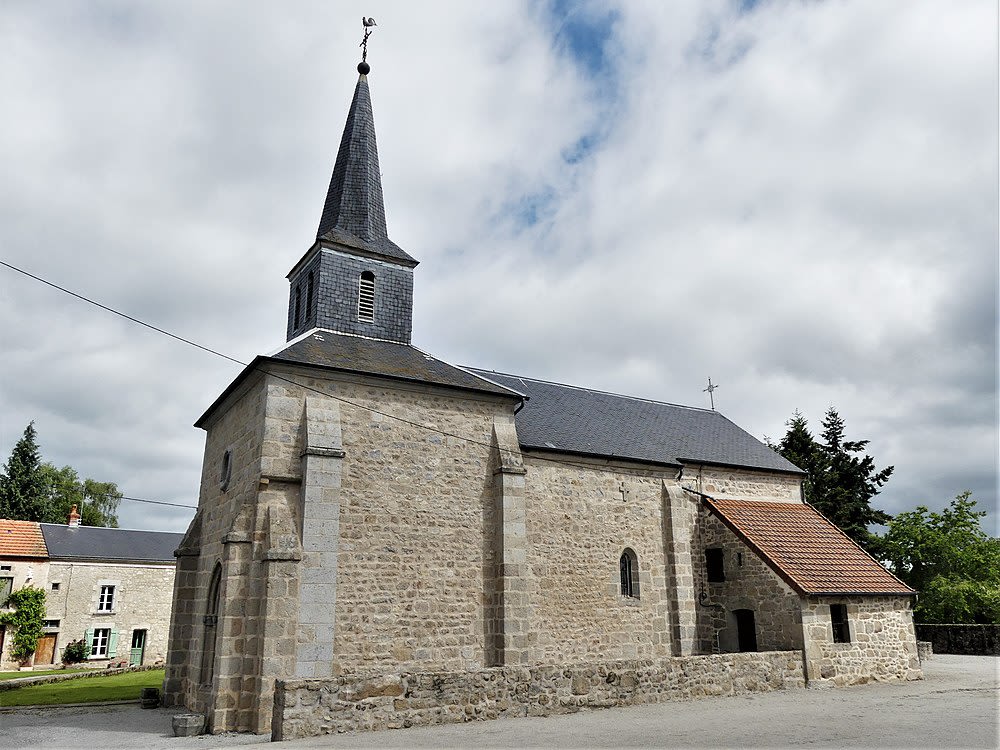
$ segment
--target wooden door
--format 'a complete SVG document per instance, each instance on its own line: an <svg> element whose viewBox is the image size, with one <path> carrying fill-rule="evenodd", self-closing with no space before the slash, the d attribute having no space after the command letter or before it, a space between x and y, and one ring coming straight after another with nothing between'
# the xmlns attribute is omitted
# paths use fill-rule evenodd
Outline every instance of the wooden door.
<svg viewBox="0 0 1000 750"><path fill-rule="evenodd" d="M146 638L146 630L134 630L130 650L129 664L133 666L141 666L143 661L144 650Z"/></svg>
<svg viewBox="0 0 1000 750"><path fill-rule="evenodd" d="M45 634L37 641L34 659L34 664L52 664L54 661L57 634L56 633Z"/></svg>

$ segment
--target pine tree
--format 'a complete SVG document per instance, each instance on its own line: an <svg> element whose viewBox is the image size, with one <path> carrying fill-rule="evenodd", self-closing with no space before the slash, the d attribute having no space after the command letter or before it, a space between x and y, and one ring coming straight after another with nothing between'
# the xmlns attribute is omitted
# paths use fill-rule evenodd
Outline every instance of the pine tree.
<svg viewBox="0 0 1000 750"><path fill-rule="evenodd" d="M41 463L40 453L33 421L25 429L23 435L15 445L0 477L0 517L11 519L38 521L48 520L48 503L45 478Z"/></svg>
<svg viewBox="0 0 1000 750"><path fill-rule="evenodd" d="M878 539L867 531L870 524L886 524L890 518L887 514L871 506L871 501L893 472L893 466L877 471L873 457L864 453L869 440L853 441L845 440L845 422L832 406L826 413L822 425L821 441L817 441L808 430L808 425L803 415L797 411L787 423L788 430L778 445L773 447L782 455L807 473L804 483L804 499L859 544L869 550L875 547Z"/></svg>

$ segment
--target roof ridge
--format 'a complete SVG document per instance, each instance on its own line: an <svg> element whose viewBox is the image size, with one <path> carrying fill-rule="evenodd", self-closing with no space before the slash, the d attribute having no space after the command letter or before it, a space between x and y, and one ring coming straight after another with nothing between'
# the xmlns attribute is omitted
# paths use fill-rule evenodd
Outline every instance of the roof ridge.
<svg viewBox="0 0 1000 750"><path fill-rule="evenodd" d="M546 385L551 385L600 395L604 395L641 402L684 409L718 415L722 418L726 418L722 413L716 410L692 406L642 397L635 396L608 391L552 381L509 373L498 372L494 370L485 370L469 367L473 372L487 372L497 375L535 382Z"/></svg>
<svg viewBox="0 0 1000 750"><path fill-rule="evenodd" d="M114 531L126 531L144 533L167 534L174 534L183 536L185 532L160 531L156 531L144 529L136 529L113 527L82 525L74 527L70 527L66 524L60 523L38 522L39 527L46 526L56 528L63 528L76 530L79 529L98 529Z"/></svg>

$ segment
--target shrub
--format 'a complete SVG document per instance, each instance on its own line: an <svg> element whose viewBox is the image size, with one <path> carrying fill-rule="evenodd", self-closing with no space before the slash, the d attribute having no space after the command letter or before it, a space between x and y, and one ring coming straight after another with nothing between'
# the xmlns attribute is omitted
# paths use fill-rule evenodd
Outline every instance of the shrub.
<svg viewBox="0 0 1000 750"><path fill-rule="evenodd" d="M63 651L62 660L64 664L71 664L83 662L89 657L91 649L88 643L81 639L69 643Z"/></svg>
<svg viewBox="0 0 1000 750"><path fill-rule="evenodd" d="M10 653L12 657L22 662L27 662L34 653L38 640L42 636L45 613L45 591L33 586L26 586L10 594L4 605L16 608L14 612L0 613L0 625L15 628Z"/></svg>

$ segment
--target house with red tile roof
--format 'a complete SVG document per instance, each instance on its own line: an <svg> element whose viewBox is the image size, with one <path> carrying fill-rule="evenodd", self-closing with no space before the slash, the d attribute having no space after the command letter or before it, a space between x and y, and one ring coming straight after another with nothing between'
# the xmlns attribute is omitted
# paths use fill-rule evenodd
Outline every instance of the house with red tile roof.
<svg viewBox="0 0 1000 750"><path fill-rule="evenodd" d="M12 592L29 585L41 588L46 592L46 622L30 666L60 664L62 651L69 642L83 638L91 648L90 661L95 664L122 663L144 664L165 660L175 563L173 552L180 542L181 534L82 526L74 505L68 524L52 524L0 519L0 607ZM9 669L23 666L10 657L10 640L0 625L0 668Z"/></svg>

